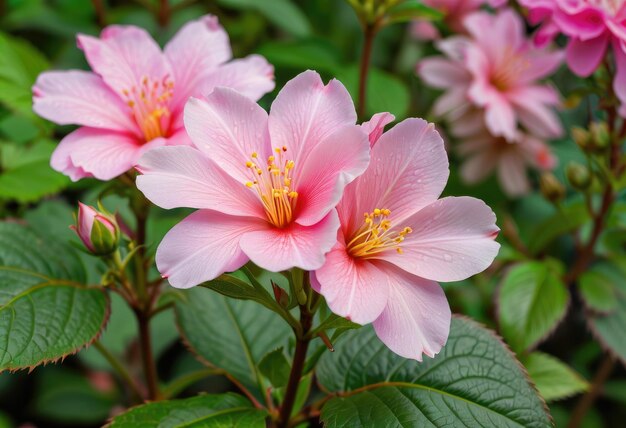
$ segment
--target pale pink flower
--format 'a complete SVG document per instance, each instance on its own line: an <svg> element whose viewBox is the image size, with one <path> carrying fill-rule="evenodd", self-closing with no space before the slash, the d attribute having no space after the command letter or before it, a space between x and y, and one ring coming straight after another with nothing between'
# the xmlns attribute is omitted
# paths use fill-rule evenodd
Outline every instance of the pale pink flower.
<svg viewBox="0 0 626 428"><path fill-rule="evenodd" d="M215 17L205 16L184 26L162 50L145 30L132 26L109 26L102 31L100 38L78 34L78 45L84 52L93 72L75 70L45 72L40 75L33 88L34 111L42 117L62 125L74 124L82 126L64 138L52 156L51 166L75 180L87 177L109 180L129 170L146 150L157 146L189 144L182 118L183 107L189 97L207 95L217 86L229 86L256 100L274 88L273 67L262 57L255 55L228 62L232 57L228 36Z"/></svg>
<svg viewBox="0 0 626 428"><path fill-rule="evenodd" d="M607 49L611 45L617 70L613 84L614 90L622 104L619 115L626 116L626 3L622 0L520 0L521 4L529 9L529 21L534 24L544 22L538 33L539 37L535 40L541 45L550 41L560 32L568 36L569 40L566 51L567 64L575 74L584 77L588 76L596 70L606 55Z"/></svg>
<svg viewBox="0 0 626 428"><path fill-rule="evenodd" d="M228 88L217 88L204 100L191 98L185 109L185 126L196 148L183 146L154 148L139 160L137 186L152 202L164 208L189 207L199 209L170 230L156 252L157 267L174 287L187 288L237 269L250 260L262 268L272 271L281 271L296 267L311 271L322 266L325 255L335 243L339 221L335 208L346 186L366 169L369 161L369 136L356 122L356 114L350 95L340 82L333 80L325 86L317 73L308 70L287 83L273 102L269 116L262 108L247 98Z"/></svg>
<svg viewBox="0 0 626 428"><path fill-rule="evenodd" d="M460 171L461 177L467 184L475 184L482 181L495 172L498 180L504 192L510 196L519 196L530 192L530 184L527 175L527 169L550 170L556 166L557 160L545 143L536 137L525 134L520 134L517 142L508 142L504 138L491 135L485 128L472 135L464 135L454 134L462 140L455 148L456 152L460 155L463 161Z"/></svg>
<svg viewBox="0 0 626 428"><path fill-rule="evenodd" d="M506 9L494 15L484 12L477 12L467 17L464 22L471 37L457 36L439 42L438 47L447 56L424 59L418 66L418 72L428 85L447 90L435 105L435 114L451 119L474 107L483 110L486 126L492 134L514 141L518 138L520 124L528 131L543 138L552 138L561 135L562 129L558 118L551 107L559 105L559 96L553 88L537 81L553 73L559 65L562 57L561 52L553 52L543 48L537 48L526 38L522 20L511 10Z"/></svg>
<svg viewBox="0 0 626 428"><path fill-rule="evenodd" d="M336 245L326 257L326 264L311 275L311 283L315 290L322 294L333 312L360 324L372 323L380 339L394 352L404 357L422 360L422 354L432 357L445 345L449 331L451 313L443 291L436 281L454 281L461 280L484 270L491 264L500 246L493 240L498 232L494 212L480 200L467 197L450 197L438 199L446 184L449 175L448 162L443 141L432 125L420 119L407 119L383 134L372 147L370 164L364 174L348 185L337 208L341 225Z"/></svg>

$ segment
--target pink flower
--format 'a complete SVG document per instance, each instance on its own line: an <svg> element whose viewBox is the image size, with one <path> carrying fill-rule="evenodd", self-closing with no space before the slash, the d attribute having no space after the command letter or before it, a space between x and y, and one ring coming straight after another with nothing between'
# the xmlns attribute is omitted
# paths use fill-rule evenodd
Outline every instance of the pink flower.
<svg viewBox="0 0 626 428"><path fill-rule="evenodd" d="M212 279L227 271L234 271L250 260L262 268L272 271L281 271L296 267L311 271L322 266L325 255L335 243L339 221L335 208L346 186L365 170L369 161L369 136L357 125L354 105L345 87L335 79L325 86L316 72L307 71L288 82L275 99L269 115L259 106L247 98L228 88L217 88L204 100L191 98L185 110L185 126L196 148L180 146L154 148L139 160L137 186L152 202L164 208L189 207L199 209L169 231L159 246L156 256L157 267L174 287L187 288Z"/></svg>
<svg viewBox="0 0 626 428"><path fill-rule="evenodd" d="M454 281L461 280L484 270L491 264L500 247L494 240L499 230L495 224L495 214L482 201L467 197L438 199L448 179L448 163L443 141L432 125L420 119L407 119L383 134L371 149L371 162L364 174L347 187L337 208L341 225L336 245L326 257L326 263L312 274L311 281L313 288L323 295L332 311L359 324L373 323L378 336L391 350L404 357L421 360L423 354L433 357L445 343L448 335L451 315L444 293L436 281Z"/></svg>
<svg viewBox="0 0 626 428"><path fill-rule="evenodd" d="M552 170L556 165L557 161L546 144L535 137L525 134L520 134L517 142L508 142L504 138L492 136L485 128L472 135L464 135L456 148L457 153L462 156L463 162L460 172L463 180L469 184L475 184L485 179L495 171L499 182L504 192L510 196L518 196L528 193L530 186L526 171L528 167L540 170Z"/></svg>
<svg viewBox="0 0 626 428"><path fill-rule="evenodd" d="M189 97L206 95L217 86L233 87L255 100L273 89L273 69L264 58L255 55L239 60L230 61L232 54L227 35L214 16L206 16L183 26L162 51L145 30L132 26L110 26L102 31L100 38L78 34L78 45L84 52L93 72L75 70L45 72L40 75L33 88L34 111L42 117L62 125L73 124L82 126L62 139L51 160L51 166L75 180L87 177L109 180L129 170L146 150L157 146L187 144L189 140L184 130L182 117L183 107Z"/></svg>
<svg viewBox="0 0 626 428"><path fill-rule="evenodd" d="M596 70L601 63L610 44L612 48L617 69L613 84L614 90L622 104L619 115L626 116L626 2L618 0L520 0L521 4L529 9L529 20L535 24L544 22L538 33L537 42L541 44L551 40L560 32L570 37L566 51L567 64L575 74L584 77L588 76Z"/></svg>
<svg viewBox="0 0 626 428"><path fill-rule="evenodd" d="M119 228L114 217L99 212L92 207L79 202L79 208L75 226L70 226L77 234L87 249L92 253L98 255L106 255L112 253L118 246L120 234Z"/></svg>
<svg viewBox="0 0 626 428"><path fill-rule="evenodd" d="M521 124L527 131L543 138L552 138L561 135L562 129L559 120L550 107L559 105L559 97L554 89L537 81L551 74L558 66L561 60L561 53L537 48L526 38L523 22L512 10L504 10L495 15L484 12L474 13L465 19L465 25L471 37L456 36L439 42L438 46L448 58L427 58L418 65L418 72L428 85L447 90L435 105L435 114L452 119L473 107L483 110L486 126L493 135L505 137L508 141L516 141Z"/></svg>

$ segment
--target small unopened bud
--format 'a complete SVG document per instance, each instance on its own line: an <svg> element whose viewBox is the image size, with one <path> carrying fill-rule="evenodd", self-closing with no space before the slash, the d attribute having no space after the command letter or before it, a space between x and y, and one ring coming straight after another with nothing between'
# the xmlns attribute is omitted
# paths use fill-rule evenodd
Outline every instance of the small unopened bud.
<svg viewBox="0 0 626 428"><path fill-rule="evenodd" d="M588 189L592 182L592 177L589 169L585 166L576 162L572 162L567 165L566 174L569 181L574 188L580 190L584 190Z"/></svg>
<svg viewBox="0 0 626 428"><path fill-rule="evenodd" d="M275 299L279 304L281 306L284 308L288 307L289 303L289 296L287 292L273 281L271 281L271 283L273 290Z"/></svg>
<svg viewBox="0 0 626 428"><path fill-rule="evenodd" d="M120 234L118 226L114 216L100 212L92 207L79 202L79 206L76 225L71 227L77 234L85 246L92 254L102 256L111 254L117 249L119 242Z"/></svg>
<svg viewBox="0 0 626 428"><path fill-rule="evenodd" d="M543 195L546 199L554 203L559 201L563 199L565 195L565 187L552 173L548 172L541 173L540 182L540 188Z"/></svg>
<svg viewBox="0 0 626 428"><path fill-rule="evenodd" d="M572 137L575 143L579 146L581 150L586 151L589 149L591 142L591 133L583 128L578 127L574 127L571 131Z"/></svg>
<svg viewBox="0 0 626 428"><path fill-rule="evenodd" d="M590 126L591 139L590 142L592 150L596 152L603 152L609 147L611 138L610 137L610 133L606 122L593 122Z"/></svg>

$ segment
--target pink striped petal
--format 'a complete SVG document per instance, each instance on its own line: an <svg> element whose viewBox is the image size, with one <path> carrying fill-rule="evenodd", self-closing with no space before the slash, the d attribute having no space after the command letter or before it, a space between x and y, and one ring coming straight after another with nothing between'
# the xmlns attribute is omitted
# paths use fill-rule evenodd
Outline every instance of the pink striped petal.
<svg viewBox="0 0 626 428"><path fill-rule="evenodd" d="M497 168L498 179L505 193L511 196L519 196L528 193L530 189L530 184L526 174L526 165L521 153L514 151L506 151L501 154Z"/></svg>
<svg viewBox="0 0 626 428"><path fill-rule="evenodd" d="M485 203L478 199L467 197L447 197L430 204L409 218L397 224L397 228L412 227L412 233L408 234L402 244L403 254L392 251L381 253L380 257L417 276L436 281L458 281L483 271L492 263L498 252L499 246L494 240L499 230L495 223L495 215Z"/></svg>
<svg viewBox="0 0 626 428"><path fill-rule="evenodd" d="M384 131L385 126L395 120L395 116L387 112L380 113L374 114L370 120L361 124L362 129L368 134L368 138L370 143L370 146L373 147L382 135Z"/></svg>
<svg viewBox="0 0 626 428"><path fill-rule="evenodd" d="M208 210L199 210L186 218L171 229L162 240L156 252L156 263L159 270L172 286L179 288L189 288L213 279L226 272L237 270L249 260L239 247L239 242L243 234L263 227L263 222L257 219L231 216Z"/></svg>
<svg viewBox="0 0 626 428"><path fill-rule="evenodd" d="M137 178L137 186L154 204L167 209L182 207L205 209L212 209L227 214L266 218L259 200L254 193L243 184L235 180L227 174L214 162L194 147L177 146L175 147L162 147L147 152L139 161L137 168L141 173Z"/></svg>
<svg viewBox="0 0 626 428"><path fill-rule="evenodd" d="M240 244L243 251L255 264L269 271L278 272L296 267L306 270L314 270L320 268L324 263L326 253L332 248L336 241L339 222L336 211L332 210L323 220L313 226L304 226L294 223L283 229L278 229L267 224L265 229L247 233L243 237Z"/></svg>
<svg viewBox="0 0 626 428"><path fill-rule="evenodd" d="M128 107L103 81L101 77L93 73L76 70L68 71L53 71L40 74L33 88L33 110L39 115L60 125L67 125L72 124L121 131L127 131L141 135Z"/></svg>
<svg viewBox="0 0 626 428"><path fill-rule="evenodd" d="M250 180L251 171L246 167L246 162L252 160L251 155L256 152L262 161L272 154L267 125L267 114L257 103L229 88L218 88L204 100L191 98L185 108L185 123L188 134L195 145L230 175L243 184Z"/></svg>
<svg viewBox="0 0 626 428"><path fill-rule="evenodd" d="M338 81L333 79L325 86L318 73L311 71L305 71L288 82L279 93L273 103L270 111L269 126L273 147L287 147L296 164L301 164L313 148L340 127L346 125L355 125L357 117L351 97L345 87Z"/></svg>
<svg viewBox="0 0 626 428"><path fill-rule="evenodd" d="M467 81L469 77L468 73L461 63L443 58L439 57L423 59L418 65L417 71L421 78L430 86L435 88L448 89L456 86L461 82Z"/></svg>
<svg viewBox="0 0 626 428"><path fill-rule="evenodd" d="M384 269L390 283L386 307L382 313L373 323L376 332L381 341L394 352L403 357L422 361L422 354L432 358L438 353L445 344L449 333L451 318L451 312L444 293L440 286L435 282L420 278L397 269Z"/></svg>

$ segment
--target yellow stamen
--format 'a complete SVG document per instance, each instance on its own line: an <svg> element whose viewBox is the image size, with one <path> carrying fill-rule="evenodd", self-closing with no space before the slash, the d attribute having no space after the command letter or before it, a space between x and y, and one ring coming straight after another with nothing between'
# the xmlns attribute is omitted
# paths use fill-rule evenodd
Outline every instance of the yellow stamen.
<svg viewBox="0 0 626 428"><path fill-rule="evenodd" d="M161 81L152 81L149 77L145 76L140 79L141 84L138 88L134 86L129 89L123 89L121 92L128 106L132 111L133 117L141 130L145 140L147 142L159 137L165 137L169 128L170 118L170 112L168 106L169 102L173 95L173 84L167 76Z"/></svg>
<svg viewBox="0 0 626 428"><path fill-rule="evenodd" d="M392 223L388 218L391 214L391 210L384 208L376 208L370 213L364 213L364 224L353 235L347 245L348 252L352 257L368 259L390 249L394 249L399 254L404 254L400 245L404 240L406 235L412 232L411 227L406 227L397 232L392 229Z"/></svg>

